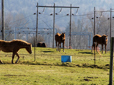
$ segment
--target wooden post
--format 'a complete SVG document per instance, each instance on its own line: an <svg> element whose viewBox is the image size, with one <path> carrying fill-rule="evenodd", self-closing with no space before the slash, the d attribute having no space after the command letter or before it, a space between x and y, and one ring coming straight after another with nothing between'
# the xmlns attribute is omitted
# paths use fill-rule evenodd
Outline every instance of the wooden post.
<svg viewBox="0 0 114 85"><path fill-rule="evenodd" d="M111 42L111 27L112 15L112 9L110 7L110 44Z"/></svg>
<svg viewBox="0 0 114 85"><path fill-rule="evenodd" d="M94 50L94 67L96 64L96 56L95 51L97 48L96 47L96 43L98 42L94 42L95 45Z"/></svg>
<svg viewBox="0 0 114 85"><path fill-rule="evenodd" d="M109 85L113 85L113 45L114 37L111 38L110 49L110 68L109 81Z"/></svg>
<svg viewBox="0 0 114 85"><path fill-rule="evenodd" d="M4 16L4 0L0 0L2 1L1 6L2 4L2 40L5 40L5 29Z"/></svg>
<svg viewBox="0 0 114 85"><path fill-rule="evenodd" d="M36 44L35 37L34 40L34 61L35 63L36 59L35 55L36 57L35 53L36 54L35 50Z"/></svg>
<svg viewBox="0 0 114 85"><path fill-rule="evenodd" d="M70 23L69 36L69 49L71 49L71 25L72 19L71 21L72 16L71 18L72 14L72 3L70 6Z"/></svg>
<svg viewBox="0 0 114 85"><path fill-rule="evenodd" d="M36 7L37 7L36 21L36 41L35 45L36 47L37 41L38 35L37 37L38 33L38 2Z"/></svg>
<svg viewBox="0 0 114 85"><path fill-rule="evenodd" d="M95 6L94 8L94 36L95 34Z"/></svg>
<svg viewBox="0 0 114 85"><path fill-rule="evenodd" d="M54 6L53 17L53 46L52 46L54 49L54 45L55 33L55 4L54 2Z"/></svg>
<svg viewBox="0 0 114 85"><path fill-rule="evenodd" d="M36 51L35 47L37 47L37 43L38 33L38 2L37 4L36 8L37 7L36 20L36 41L34 37L34 61L36 60L36 52L35 51Z"/></svg>

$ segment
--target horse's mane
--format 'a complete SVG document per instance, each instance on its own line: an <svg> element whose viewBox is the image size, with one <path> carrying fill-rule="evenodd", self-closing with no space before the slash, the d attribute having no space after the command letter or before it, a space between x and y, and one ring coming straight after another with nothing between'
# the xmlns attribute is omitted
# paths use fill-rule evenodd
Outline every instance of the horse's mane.
<svg viewBox="0 0 114 85"><path fill-rule="evenodd" d="M1 45L3 43L9 43L18 42L18 44L22 44L25 45L23 44L29 45L31 44L23 40L17 39L15 39L11 41L0 40Z"/></svg>
<svg viewBox="0 0 114 85"><path fill-rule="evenodd" d="M56 35L61 36L61 34L60 33L56 33Z"/></svg>
<svg viewBox="0 0 114 85"><path fill-rule="evenodd" d="M17 39L15 39L10 42L18 41L20 42L27 43L27 44L29 43L23 40Z"/></svg>
<svg viewBox="0 0 114 85"><path fill-rule="evenodd" d="M0 40L0 42L6 42L4 40Z"/></svg>
<svg viewBox="0 0 114 85"><path fill-rule="evenodd" d="M95 35L93 36L103 37L99 34L95 34L97 35Z"/></svg>
<svg viewBox="0 0 114 85"><path fill-rule="evenodd" d="M106 36L106 37L108 36L104 34L101 36Z"/></svg>
<svg viewBox="0 0 114 85"><path fill-rule="evenodd" d="M26 45L24 44L29 45L32 43L29 43L23 40L17 39L15 39L9 42L18 42L18 44L21 44Z"/></svg>

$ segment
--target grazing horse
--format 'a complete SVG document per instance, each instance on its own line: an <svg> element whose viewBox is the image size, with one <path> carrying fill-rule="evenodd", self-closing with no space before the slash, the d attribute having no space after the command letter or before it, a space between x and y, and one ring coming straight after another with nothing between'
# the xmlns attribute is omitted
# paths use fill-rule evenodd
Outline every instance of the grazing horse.
<svg viewBox="0 0 114 85"><path fill-rule="evenodd" d="M106 52L106 48L108 40L108 36L106 35L102 35L102 36L98 34L96 34L95 36L94 34L93 41L92 50L94 47L94 51L96 47L97 48L100 43L102 46L102 54L103 52L103 45L105 45L105 54ZM97 50L97 49L96 48L96 50Z"/></svg>
<svg viewBox="0 0 114 85"><path fill-rule="evenodd" d="M37 45L37 47L46 47L46 44L42 42L39 42Z"/></svg>
<svg viewBox="0 0 114 85"><path fill-rule="evenodd" d="M12 63L13 65L13 60L15 55L17 55L18 58L17 59L15 63L17 63L20 57L18 53L16 53L20 50L18 49L25 48L28 52L29 53L31 54L32 52L31 47L32 49L32 44L22 40L16 40L8 41L0 40L0 50L2 50L4 52L13 52L12 57Z"/></svg>
<svg viewBox="0 0 114 85"><path fill-rule="evenodd" d="M63 43L63 53L64 51L65 38L65 33L59 34L61 33L56 33L55 38L56 44L56 48L57 46L60 53L60 48L58 47L61 47L61 43Z"/></svg>

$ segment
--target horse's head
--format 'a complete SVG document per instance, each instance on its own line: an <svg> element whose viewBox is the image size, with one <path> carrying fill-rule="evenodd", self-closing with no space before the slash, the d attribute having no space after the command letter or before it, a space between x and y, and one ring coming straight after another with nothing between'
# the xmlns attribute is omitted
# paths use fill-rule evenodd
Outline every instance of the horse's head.
<svg viewBox="0 0 114 85"><path fill-rule="evenodd" d="M102 35L102 37L104 41L104 42L108 42L108 35Z"/></svg>
<svg viewBox="0 0 114 85"><path fill-rule="evenodd" d="M26 48L26 50L29 51L27 52L31 54L32 52L32 45L33 44L29 43Z"/></svg>
<svg viewBox="0 0 114 85"><path fill-rule="evenodd" d="M65 40L65 33L62 33L61 36L62 40Z"/></svg>

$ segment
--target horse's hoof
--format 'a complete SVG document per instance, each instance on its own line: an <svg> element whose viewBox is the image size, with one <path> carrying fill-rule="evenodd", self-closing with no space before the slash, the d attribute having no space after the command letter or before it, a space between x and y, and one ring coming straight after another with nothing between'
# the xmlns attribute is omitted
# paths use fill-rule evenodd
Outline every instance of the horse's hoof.
<svg viewBox="0 0 114 85"><path fill-rule="evenodd" d="M0 59L0 64L4 64L3 63Z"/></svg>
<svg viewBox="0 0 114 85"><path fill-rule="evenodd" d="M17 62L14 63L17 64Z"/></svg>

